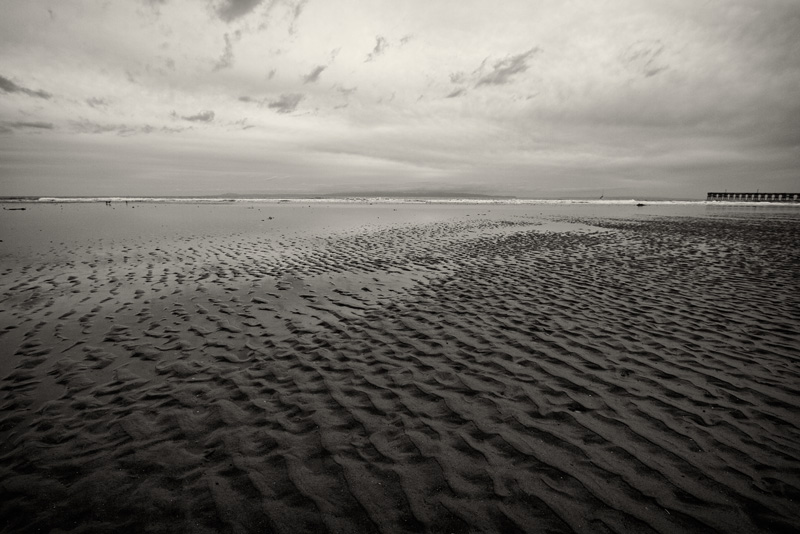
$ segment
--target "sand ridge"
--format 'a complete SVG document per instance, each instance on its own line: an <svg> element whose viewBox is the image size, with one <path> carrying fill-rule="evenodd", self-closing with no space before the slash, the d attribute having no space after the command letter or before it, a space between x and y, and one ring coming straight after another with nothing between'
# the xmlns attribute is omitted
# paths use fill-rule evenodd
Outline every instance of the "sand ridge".
<svg viewBox="0 0 800 534"><path fill-rule="evenodd" d="M800 517L796 505L800 492L798 353L798 223L782 221L672 218L638 221L568 217L547 219L494 216L421 224L393 224L322 235L265 236L244 232L85 245L5 264L0 291L0 341L5 352L0 387L2 447L0 467L0 525L8 532L37 529L82 532L118 529L207 532L790 532Z"/></svg>

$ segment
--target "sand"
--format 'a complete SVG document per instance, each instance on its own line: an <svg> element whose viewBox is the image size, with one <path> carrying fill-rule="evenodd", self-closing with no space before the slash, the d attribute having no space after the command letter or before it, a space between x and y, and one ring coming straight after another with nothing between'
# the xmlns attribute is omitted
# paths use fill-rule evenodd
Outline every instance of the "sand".
<svg viewBox="0 0 800 534"><path fill-rule="evenodd" d="M27 211L0 211L0 529L4 532L638 532L794 532L800 522L800 213L705 208L686 214L630 207L599 209L481 206L202 205L33 205Z"/></svg>

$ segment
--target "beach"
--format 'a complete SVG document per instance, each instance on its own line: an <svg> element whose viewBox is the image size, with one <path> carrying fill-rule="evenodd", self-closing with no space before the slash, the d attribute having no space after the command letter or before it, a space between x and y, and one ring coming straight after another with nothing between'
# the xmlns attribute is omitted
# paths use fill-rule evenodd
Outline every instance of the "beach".
<svg viewBox="0 0 800 534"><path fill-rule="evenodd" d="M0 532L313 532L756 533L795 532L800 519L800 207L693 206L299 203L30 203L0 216Z"/></svg>

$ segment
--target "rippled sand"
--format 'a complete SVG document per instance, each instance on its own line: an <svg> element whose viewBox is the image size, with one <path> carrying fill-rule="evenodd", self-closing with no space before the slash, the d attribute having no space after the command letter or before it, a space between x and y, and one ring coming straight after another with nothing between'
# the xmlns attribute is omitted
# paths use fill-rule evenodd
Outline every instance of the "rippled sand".
<svg viewBox="0 0 800 534"><path fill-rule="evenodd" d="M525 208L413 206L73 206L34 206L25 212L3 212L0 249L0 526L3 532L472 532L794 532L800 522L800 218L722 212L679 217L627 208L631 214Z"/></svg>

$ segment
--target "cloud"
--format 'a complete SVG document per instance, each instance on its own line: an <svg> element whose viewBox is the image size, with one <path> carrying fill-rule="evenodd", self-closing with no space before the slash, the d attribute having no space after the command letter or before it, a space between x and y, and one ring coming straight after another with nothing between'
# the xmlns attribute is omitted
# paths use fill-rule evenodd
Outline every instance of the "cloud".
<svg viewBox="0 0 800 534"><path fill-rule="evenodd" d="M476 87L483 85L502 85L510 83L512 77L527 70L529 66L528 61L533 55L542 51L537 46L528 51L512 56L506 58L495 63L491 72L481 77L476 84Z"/></svg>
<svg viewBox="0 0 800 534"><path fill-rule="evenodd" d="M380 36L376 36L376 43L371 53L368 54L365 62L369 62L373 60L384 53L389 46L388 42L384 37Z"/></svg>
<svg viewBox="0 0 800 534"><path fill-rule="evenodd" d="M132 125L121 123L112 124L95 122L85 119L78 121L70 121L71 128L78 133L87 134L94 134L115 133L121 137L125 137L142 134L147 135L155 132L170 133L178 133L186 130L186 128L179 128L165 127L157 128L148 124L138 125Z"/></svg>
<svg viewBox="0 0 800 534"><path fill-rule="evenodd" d="M236 126L241 130L247 130L255 128L255 126L253 125L247 124L247 119L245 118L233 122L232 125Z"/></svg>
<svg viewBox="0 0 800 534"><path fill-rule="evenodd" d="M276 100L272 101L268 104L268 108L273 109L278 113L284 114L289 113L295 110L299 103L303 100L304 96L303 94L291 93L289 94L283 94Z"/></svg>
<svg viewBox="0 0 800 534"><path fill-rule="evenodd" d="M662 57L665 48L660 40L640 40L629 46L620 56L620 60L626 68L632 72L640 74L647 78L655 75L669 68Z"/></svg>
<svg viewBox="0 0 800 534"><path fill-rule="evenodd" d="M9 127L17 129L27 128L38 129L43 129L52 130L55 126L51 123L45 122L16 122L7 124Z"/></svg>
<svg viewBox="0 0 800 534"><path fill-rule="evenodd" d="M216 12L220 19L226 22L231 22L246 15L254 10L258 5L262 3L262 0L224 0L217 8Z"/></svg>
<svg viewBox="0 0 800 534"><path fill-rule="evenodd" d="M72 126L78 133L100 134L113 132L121 136L128 136L138 134L147 134L151 133L155 130L151 125L131 126L123 124L102 124L90 121L84 120L82 121L73 121Z"/></svg>
<svg viewBox="0 0 800 534"><path fill-rule="evenodd" d="M127 126L117 125L102 124L84 119L79 121L72 121L71 124L72 128L79 133L87 133L96 134L117 131L121 128L128 128Z"/></svg>
<svg viewBox="0 0 800 534"><path fill-rule="evenodd" d="M152 12L157 16L160 16L161 14L160 8L167 4L167 0L140 0L142 4L150 8ZM51 12L51 18L55 18Z"/></svg>
<svg viewBox="0 0 800 534"><path fill-rule="evenodd" d="M234 61L233 46L234 41L238 41L241 37L241 31L236 30L232 35L227 33L224 34L225 47L222 55L214 66L213 70L216 71L231 67Z"/></svg>
<svg viewBox="0 0 800 534"><path fill-rule="evenodd" d="M171 115L174 118L181 118L181 119L193 122L204 122L208 123L213 121L215 117L214 111L210 110L205 110L194 115L186 116L178 116L176 112L173 111Z"/></svg>
<svg viewBox="0 0 800 534"><path fill-rule="evenodd" d="M316 67L308 74L303 77L303 83L305 84L312 83L316 82L321 74L328 66L321 65Z"/></svg>
<svg viewBox="0 0 800 534"><path fill-rule="evenodd" d="M292 20L289 29L289 34L295 34L297 22L303 11L305 7L309 0L299 0L295 6L292 12Z"/></svg>
<svg viewBox="0 0 800 534"><path fill-rule="evenodd" d="M450 74L450 79L451 83L456 84L464 83L467 79L467 77L465 73L461 71L453 73Z"/></svg>
<svg viewBox="0 0 800 534"><path fill-rule="evenodd" d="M473 85L477 88L483 85L505 85L511 83L514 76L525 71L529 68L528 61L535 54L541 52L541 48L535 47L525 52L507 57L494 63L490 72L485 73L486 65L490 57L485 58L475 70L468 74L462 71L452 72L449 77L451 83L460 87L455 87L445 98L455 98L467 94L469 88L464 85Z"/></svg>
<svg viewBox="0 0 800 534"><path fill-rule="evenodd" d="M293 22L297 20L301 15L305 7L309 0L299 0L295 6L293 12Z"/></svg>
<svg viewBox="0 0 800 534"><path fill-rule="evenodd" d="M7 93L22 93L33 97L45 99L50 99L52 95L42 90L33 90L19 85L7 78L0 76L0 90Z"/></svg>
<svg viewBox="0 0 800 534"><path fill-rule="evenodd" d="M262 107L269 104L268 99L264 98L259 99L246 95L244 95L237 98L240 102L256 104L260 107Z"/></svg>
<svg viewBox="0 0 800 534"><path fill-rule="evenodd" d="M540 174L565 175L576 160L575 183L601 175L582 171L591 168L625 169L631 185L651 171L653 157L666 154L690 165L697 157L685 151L744 154L753 162L749 170L780 165L783 177L798 169L800 101L794 96L800 77L797 0L776 0L756 9L746 0L731 0L729 8L710 3L647 3L632 11L627 2L591 3L511 1L500 10L486 2L469 3L455 17L443 3L425 2L411 7L394 1L346 11L338 3L289 0L134 0L133 7L123 2L80 3L83 8L50 2L60 24L51 24L46 6L12 2L0 23L0 130L6 132L0 145L19 144L33 176L48 153L43 146L52 136L53 148L75 133L76 142L97 152L117 143L126 150L170 151L202 142L222 153L248 154L247 162L264 158L258 136L298 149L286 152L287 169L305 166L308 147L320 142L361 146L365 155L394 152L422 161L434 146L436 164L446 178L471 180L500 162L508 162L496 188L546 188L549 182L538 183ZM327 163L308 175L309 184L348 179L350 168L331 178ZM409 175L374 166L366 179L413 180ZM736 183L723 171L703 170L729 189ZM185 135L161 133L163 126L186 129ZM239 144L236 131L254 125L241 136L248 142ZM768 168L751 176L776 176ZM72 125L83 117L99 123ZM52 161L69 155L53 150ZM162 11L160 22L150 7ZM55 63L50 51L61 50ZM247 124L230 122L246 116ZM676 176L692 174L678 168Z"/></svg>
<svg viewBox="0 0 800 534"><path fill-rule="evenodd" d="M348 88L340 84L335 84L334 89L345 96L349 96L356 92L358 88L356 87Z"/></svg>
<svg viewBox="0 0 800 534"><path fill-rule="evenodd" d="M108 99L95 97L85 99L86 104L94 108L101 108L105 107L109 104Z"/></svg>

